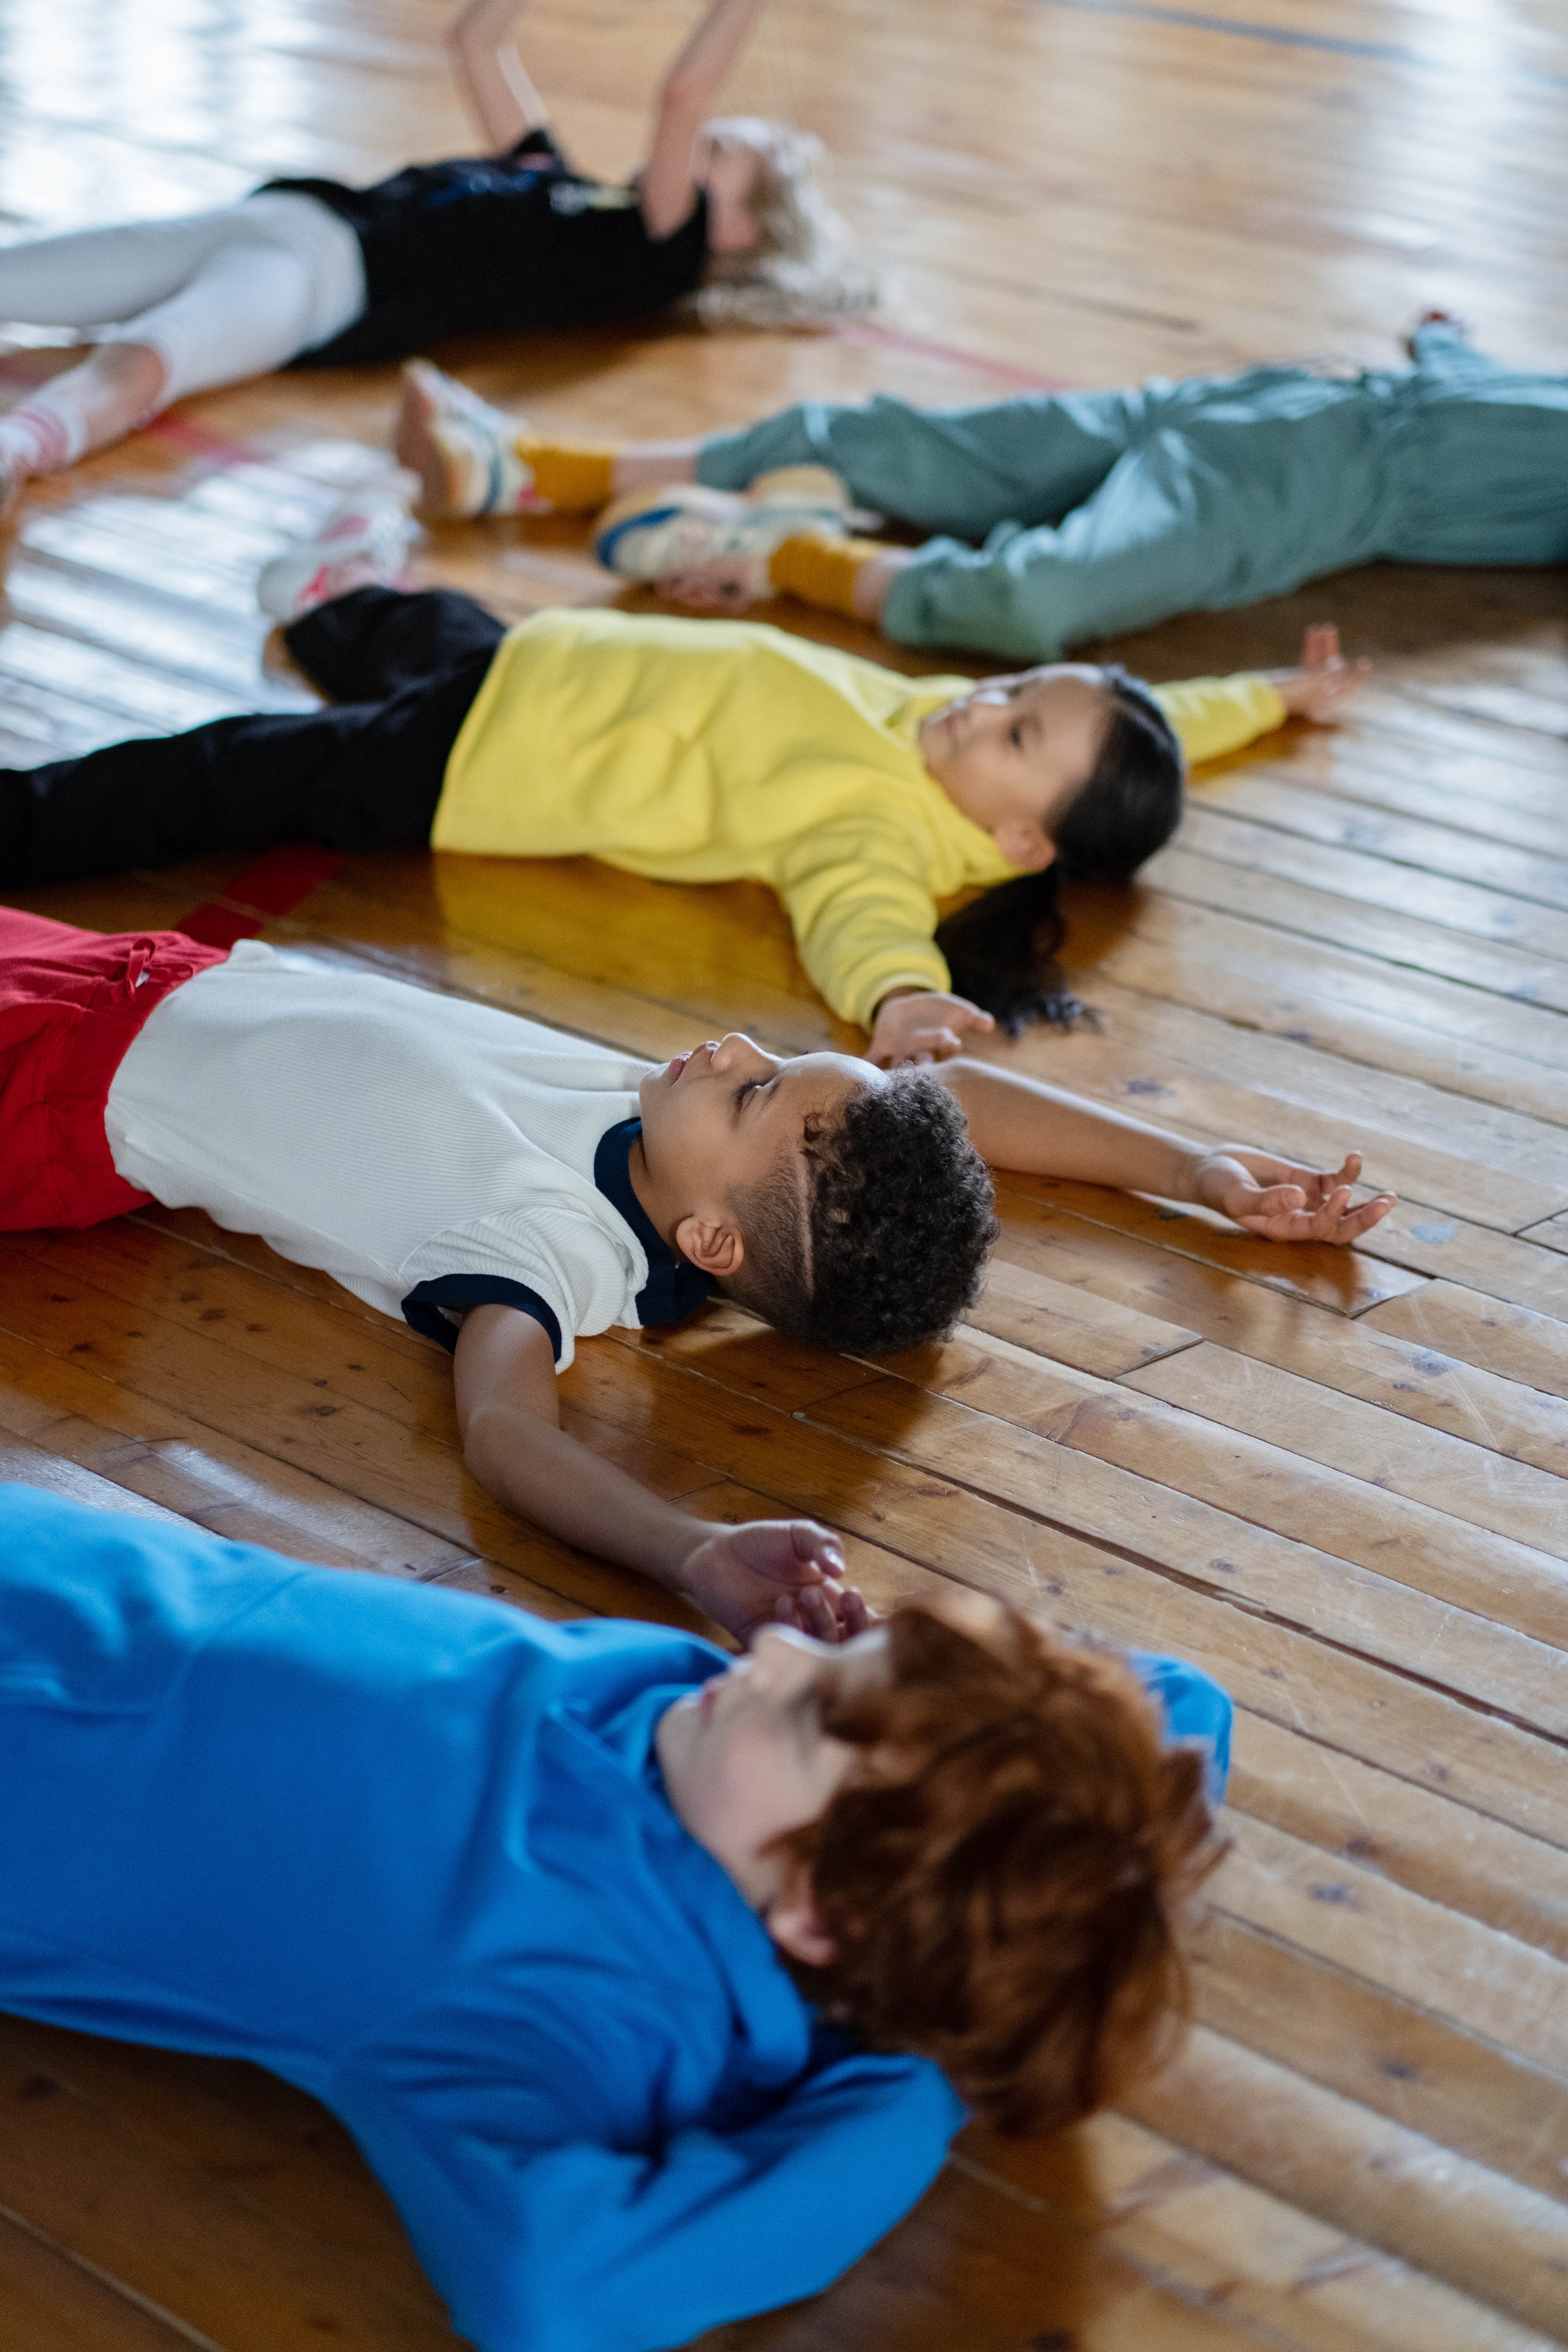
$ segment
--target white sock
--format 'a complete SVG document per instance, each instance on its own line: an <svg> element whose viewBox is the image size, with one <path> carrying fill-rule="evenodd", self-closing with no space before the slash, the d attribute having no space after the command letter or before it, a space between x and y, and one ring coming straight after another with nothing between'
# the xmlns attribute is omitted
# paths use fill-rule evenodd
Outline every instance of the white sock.
<svg viewBox="0 0 1568 2352"><path fill-rule="evenodd" d="M85 450L88 437L86 421L73 398L46 384L0 419L0 462L16 473L28 475L51 473L73 463Z"/></svg>

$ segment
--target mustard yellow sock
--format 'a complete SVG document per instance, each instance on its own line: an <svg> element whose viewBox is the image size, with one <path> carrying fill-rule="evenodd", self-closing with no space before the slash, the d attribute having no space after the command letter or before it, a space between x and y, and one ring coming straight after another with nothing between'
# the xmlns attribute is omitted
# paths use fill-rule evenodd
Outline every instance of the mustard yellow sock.
<svg viewBox="0 0 1568 2352"><path fill-rule="evenodd" d="M783 540L769 560L769 580L775 592L792 594L810 606L855 618L854 593L857 581L866 567L887 552L885 544L869 540L843 537L825 531L808 530Z"/></svg>
<svg viewBox="0 0 1568 2352"><path fill-rule="evenodd" d="M616 452L612 448L561 441L522 433L515 442L516 456L530 468L538 495L548 501L557 512L572 514L595 513L612 498Z"/></svg>

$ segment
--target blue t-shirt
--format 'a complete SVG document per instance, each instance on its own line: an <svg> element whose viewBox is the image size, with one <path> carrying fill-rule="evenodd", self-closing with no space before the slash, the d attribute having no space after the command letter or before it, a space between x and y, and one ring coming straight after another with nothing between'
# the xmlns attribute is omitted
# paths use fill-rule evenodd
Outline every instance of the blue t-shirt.
<svg viewBox="0 0 1568 2352"><path fill-rule="evenodd" d="M663 1708L726 1662L697 1638L637 1622L552 1625L486 1600L300 1564L181 1526L89 1509L20 1486L0 1486L0 2006L56 2024L263 2063L330 2105L391 2194L457 2328L484 2352L648 2352L826 2286L916 2201L938 2169L963 2109L925 2061L866 2053L819 2023L729 1876L679 1823L664 1794L652 1738ZM1163 1661L1173 1728L1222 1738L1229 1706L1205 1677Z"/></svg>

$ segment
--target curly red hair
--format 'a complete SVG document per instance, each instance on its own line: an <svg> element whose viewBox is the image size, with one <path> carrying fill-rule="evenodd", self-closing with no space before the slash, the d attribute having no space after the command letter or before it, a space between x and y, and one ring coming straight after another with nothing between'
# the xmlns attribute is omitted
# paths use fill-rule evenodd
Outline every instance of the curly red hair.
<svg viewBox="0 0 1568 2352"><path fill-rule="evenodd" d="M836 1957L824 1967L788 1963L805 1994L872 2045L917 2053L937 2063L973 2109L1007 2134L1042 2135L1084 2116L1169 2053L1190 2002L1180 1913L1218 1857L1199 1749L1164 1746L1160 1715L1131 1668L1115 1657L1062 1639L1020 1609L955 1588L949 1596L900 1607L889 1621L891 1678L868 1695L824 1698L823 1729L863 1750L863 1765L818 1819L780 1841L805 1866Z"/></svg>

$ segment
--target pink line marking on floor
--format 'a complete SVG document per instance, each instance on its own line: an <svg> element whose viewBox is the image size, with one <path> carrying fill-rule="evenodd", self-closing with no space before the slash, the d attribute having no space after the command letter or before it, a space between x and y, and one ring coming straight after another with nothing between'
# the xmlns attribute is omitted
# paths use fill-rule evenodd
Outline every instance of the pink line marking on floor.
<svg viewBox="0 0 1568 2352"><path fill-rule="evenodd" d="M836 330L836 340L861 343L946 362L1025 389L1048 393L1062 393L1079 388L1070 380L1037 373L937 341L909 334L868 320Z"/></svg>
<svg viewBox="0 0 1568 2352"><path fill-rule="evenodd" d="M212 432L207 428L166 414L155 418L141 429L151 436L164 440L192 455L222 458L232 464L250 461L257 454L252 445Z"/></svg>

